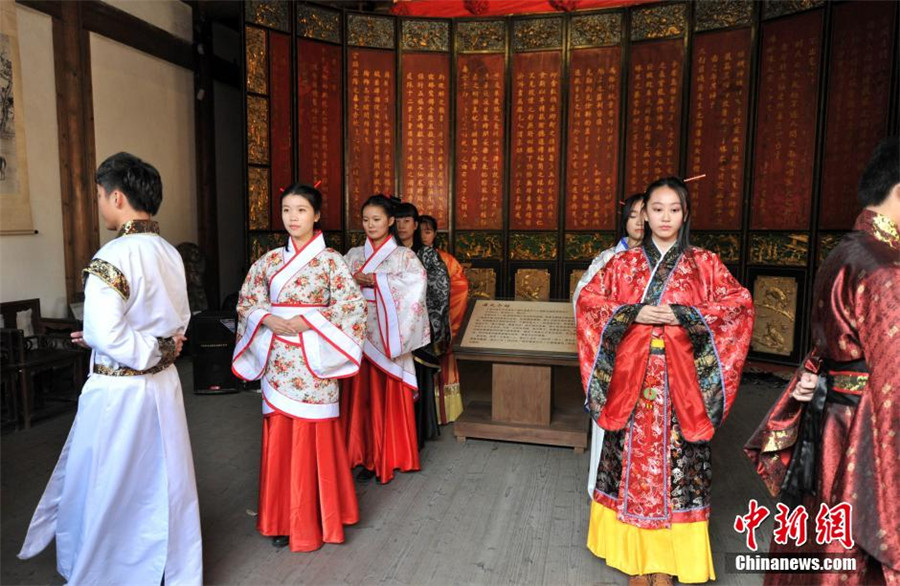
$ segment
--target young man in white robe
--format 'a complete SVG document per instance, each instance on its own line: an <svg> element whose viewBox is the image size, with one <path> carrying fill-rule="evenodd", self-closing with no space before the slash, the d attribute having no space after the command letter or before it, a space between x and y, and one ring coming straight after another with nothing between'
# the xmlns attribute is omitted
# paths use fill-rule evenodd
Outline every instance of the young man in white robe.
<svg viewBox="0 0 900 586"><path fill-rule="evenodd" d="M162 202L162 183L156 168L127 153L118 153L102 163L96 174L98 208L107 229L118 230L118 237L104 245L84 271L84 331L73 333L73 342L92 349L90 373L80 396L76 417L57 464L35 512L19 557L24 560L35 556L56 539L58 572L72 584L121 584L159 586L164 579L167 586L202 584L201 534L195 478L180 381L174 363L184 341L183 335L190 317L183 264L177 250L159 236L158 224L152 220Z"/></svg>

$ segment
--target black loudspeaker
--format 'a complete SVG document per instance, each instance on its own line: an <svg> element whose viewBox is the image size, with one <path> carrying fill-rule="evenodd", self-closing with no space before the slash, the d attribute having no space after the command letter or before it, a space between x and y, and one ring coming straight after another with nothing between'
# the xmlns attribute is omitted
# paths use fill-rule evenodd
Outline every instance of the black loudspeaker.
<svg viewBox="0 0 900 586"><path fill-rule="evenodd" d="M235 345L235 331L237 315L234 311L210 311L200 312L192 317L187 335L193 357L193 373L194 393L199 394L220 394L237 392L242 389L242 382L233 375L231 368L232 357Z"/></svg>

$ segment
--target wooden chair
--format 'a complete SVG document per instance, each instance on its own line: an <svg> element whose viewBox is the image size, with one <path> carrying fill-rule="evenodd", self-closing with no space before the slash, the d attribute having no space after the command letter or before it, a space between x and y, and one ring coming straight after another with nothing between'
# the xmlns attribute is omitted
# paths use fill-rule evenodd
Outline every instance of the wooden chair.
<svg viewBox="0 0 900 586"><path fill-rule="evenodd" d="M3 328L0 332L0 427L4 430L10 427L17 427L19 423L18 388L18 370L13 357L16 353L15 347L24 342L21 330Z"/></svg>
<svg viewBox="0 0 900 586"><path fill-rule="evenodd" d="M23 331L14 327L3 328L0 338L0 355L2 359L2 375L4 418L15 421L26 429L30 427L35 409L47 414L68 409L75 404L86 374L88 353L72 344L67 334L60 331L59 324L54 324L58 333L48 333L40 314L40 302L36 299L0 303L0 311L6 325L15 325L18 311L32 309L33 336L25 336Z"/></svg>

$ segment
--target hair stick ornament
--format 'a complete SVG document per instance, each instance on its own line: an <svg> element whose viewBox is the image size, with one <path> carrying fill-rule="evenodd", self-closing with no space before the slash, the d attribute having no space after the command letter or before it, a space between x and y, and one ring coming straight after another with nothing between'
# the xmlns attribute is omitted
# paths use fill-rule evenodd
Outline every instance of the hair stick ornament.
<svg viewBox="0 0 900 586"><path fill-rule="evenodd" d="M699 175L693 176L684 180L684 183L687 183L704 178L708 175L705 174L701 174Z"/></svg>

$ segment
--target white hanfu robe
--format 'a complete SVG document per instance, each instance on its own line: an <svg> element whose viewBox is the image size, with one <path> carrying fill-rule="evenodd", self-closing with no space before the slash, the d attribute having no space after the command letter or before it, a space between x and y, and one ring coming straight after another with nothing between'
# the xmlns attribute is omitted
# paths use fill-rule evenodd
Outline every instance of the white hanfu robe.
<svg viewBox="0 0 900 586"><path fill-rule="evenodd" d="M430 329L426 300L427 277L425 269L413 251L397 244L390 236L376 248L369 239L364 246L351 249L345 258L353 274L361 273L374 276L374 286L361 288L369 306L366 337L363 348L364 358L359 374L345 382L341 402L341 416L347 439L348 452L351 466L361 465L372 471L383 484L390 482L396 469L406 472L420 469L415 413L415 400L419 393L412 351L430 343Z"/></svg>
<svg viewBox="0 0 900 586"><path fill-rule="evenodd" d="M594 277L616 254L628 250L627 241L624 236L616 246L604 250L596 256L577 284L572 299L573 305L577 320L577 302L581 291ZM593 498L599 464L603 444L604 430L592 419L591 430L590 465L587 486L589 497Z"/></svg>
<svg viewBox="0 0 900 586"><path fill-rule="evenodd" d="M389 237L376 249L368 238L364 246L352 248L345 257L352 273L372 274L375 279L375 286L362 288L363 293L370 305L367 326L367 337L363 349L365 356L389 376L402 381L403 385L411 389L417 394L418 388L412 351L427 345L431 340L430 328L426 300L427 276L423 266L413 251L397 244L395 240Z"/></svg>
<svg viewBox="0 0 900 586"><path fill-rule="evenodd" d="M36 510L19 557L24 560L36 555L56 539L58 572L72 584L159 585L164 578L167 586L202 584L202 550L196 483L179 376L174 366L175 346L172 336L184 332L190 317L183 264L177 250L158 235L157 223L146 220L127 222L117 237L99 250L85 272L84 339L92 349L91 373L82 390L75 419L56 466Z"/></svg>

